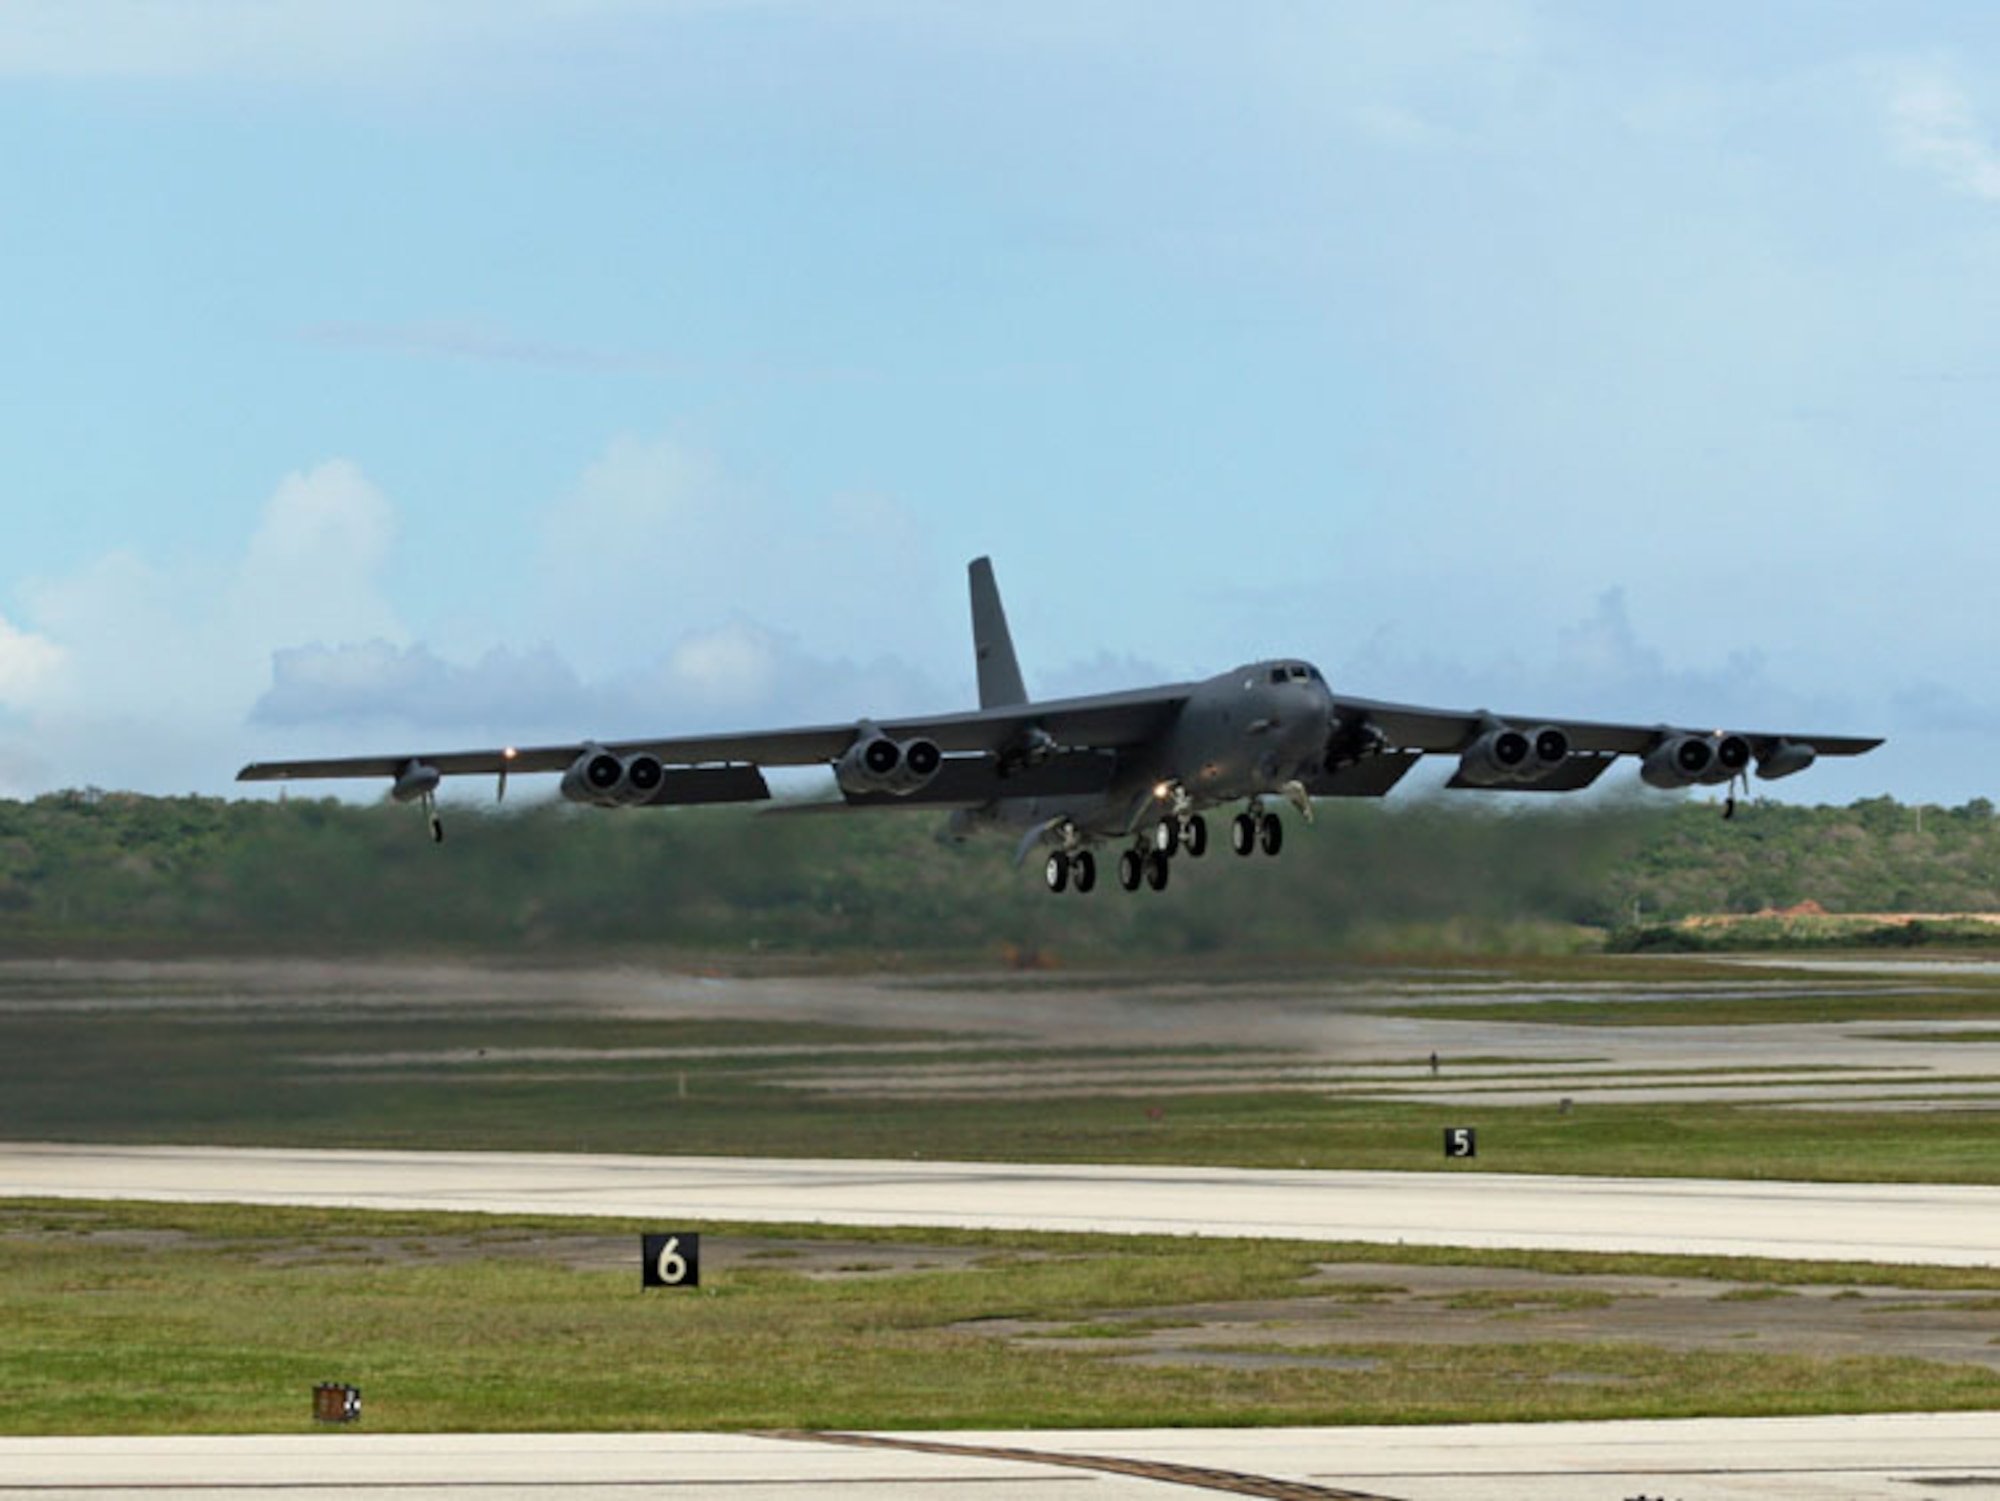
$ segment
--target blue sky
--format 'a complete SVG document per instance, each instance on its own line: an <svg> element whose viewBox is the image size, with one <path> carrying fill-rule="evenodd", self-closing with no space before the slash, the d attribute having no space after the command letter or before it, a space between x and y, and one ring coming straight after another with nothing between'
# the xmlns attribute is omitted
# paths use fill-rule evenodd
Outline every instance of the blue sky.
<svg viewBox="0 0 2000 1501"><path fill-rule="evenodd" d="M0 465L0 794L76 785L217 791L253 757L687 731L956 708L972 698L962 565L994 555L1032 688L1062 693L1200 675L1267 654L1305 654L1354 693L1523 712L1890 735L1884 752L1785 785L1792 797L1958 800L2000 792L1993 560L2000 551L2000 11L1972 5L1006 5L593 0L16 1L0 10Z"/></svg>

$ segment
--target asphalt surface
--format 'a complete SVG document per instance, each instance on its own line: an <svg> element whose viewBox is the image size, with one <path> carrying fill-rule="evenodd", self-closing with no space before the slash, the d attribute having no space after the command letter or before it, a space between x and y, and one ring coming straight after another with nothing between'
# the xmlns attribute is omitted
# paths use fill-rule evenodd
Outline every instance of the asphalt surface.
<svg viewBox="0 0 2000 1501"><path fill-rule="evenodd" d="M2000 1265L2000 1186L1792 1183L1725 1180L1583 1178L1446 1172L1413 1174L1171 1167L878 1161L0 1144L0 1196L231 1202L488 1213L710 1220L1245 1236L1312 1240L1982 1266Z"/></svg>

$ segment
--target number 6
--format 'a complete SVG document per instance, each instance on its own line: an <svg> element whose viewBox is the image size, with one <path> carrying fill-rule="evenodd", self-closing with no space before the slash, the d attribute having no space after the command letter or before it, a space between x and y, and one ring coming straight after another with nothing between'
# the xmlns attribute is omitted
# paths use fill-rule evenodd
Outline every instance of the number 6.
<svg viewBox="0 0 2000 1501"><path fill-rule="evenodd" d="M679 1243L678 1237L671 1237L664 1243L656 1260L656 1271L661 1281L669 1285L678 1284L686 1277L687 1263L678 1251Z"/></svg>

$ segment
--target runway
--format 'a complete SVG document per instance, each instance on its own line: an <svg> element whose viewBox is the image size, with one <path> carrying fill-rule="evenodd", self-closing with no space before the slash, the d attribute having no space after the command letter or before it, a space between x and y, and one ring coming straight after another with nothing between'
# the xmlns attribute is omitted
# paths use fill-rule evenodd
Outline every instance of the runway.
<svg viewBox="0 0 2000 1501"><path fill-rule="evenodd" d="M393 1492L399 1501L486 1501L535 1495L613 1495L633 1501L788 1501L799 1496L976 1497L980 1501L1052 1501L1224 1493L1309 1501L1580 1501L1664 1495L1682 1501L1882 1501L1950 1490L1979 1495L2000 1486L2000 1413L1964 1413L1776 1419L1328 1429L1200 1429L863 1435L649 1434L378 1435L355 1432L251 1438L0 1439L0 1498L168 1496L189 1501L234 1501L306 1491L358 1495Z"/></svg>
<svg viewBox="0 0 2000 1501"><path fill-rule="evenodd" d="M1667 1253L1963 1266L2000 1266L2000 1186L1788 1183L1723 1180L1576 1178L1450 1172L1407 1174L1132 1166L761 1159L0 1144L0 1196L132 1199L651 1219L658 1222L709 1220L1225 1236L1500 1248Z"/></svg>

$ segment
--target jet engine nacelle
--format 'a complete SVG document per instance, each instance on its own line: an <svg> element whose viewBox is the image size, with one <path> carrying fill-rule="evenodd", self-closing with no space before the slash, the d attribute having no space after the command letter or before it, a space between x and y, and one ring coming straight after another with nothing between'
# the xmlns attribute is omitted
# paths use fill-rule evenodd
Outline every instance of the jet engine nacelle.
<svg viewBox="0 0 2000 1501"><path fill-rule="evenodd" d="M1561 765L1569 756L1570 741L1565 731L1551 725L1528 729L1498 724L1487 730L1462 754L1458 774L1463 781L1479 786L1502 786L1512 783L1532 783Z"/></svg>
<svg viewBox="0 0 2000 1501"><path fill-rule="evenodd" d="M900 743L868 725L864 725L847 751L835 763L836 780L843 792L858 795L881 793L904 796L918 790L936 775L942 763L942 750L932 741L919 737Z"/></svg>
<svg viewBox="0 0 2000 1501"><path fill-rule="evenodd" d="M1694 785L1719 785L1745 773L1753 760L1754 749L1744 736L1731 733L1702 734L1679 732L1662 739L1644 758L1641 769L1642 779L1656 788L1671 789Z"/></svg>
<svg viewBox="0 0 2000 1501"><path fill-rule="evenodd" d="M600 747L590 747L565 771L560 788L562 795L570 801L606 807L625 806L646 802L663 784L666 769L656 757L643 752L622 758Z"/></svg>
<svg viewBox="0 0 2000 1501"><path fill-rule="evenodd" d="M1707 735L1680 733L1666 736L1645 756L1641 768L1641 778L1649 785L1664 789L1684 787L1706 780L1714 768L1716 757L1716 742Z"/></svg>

